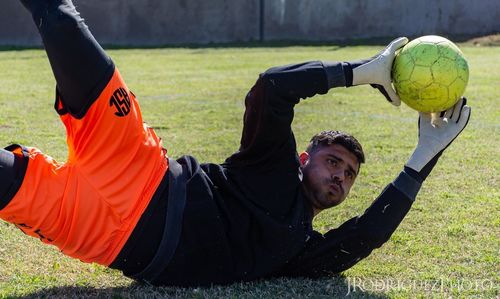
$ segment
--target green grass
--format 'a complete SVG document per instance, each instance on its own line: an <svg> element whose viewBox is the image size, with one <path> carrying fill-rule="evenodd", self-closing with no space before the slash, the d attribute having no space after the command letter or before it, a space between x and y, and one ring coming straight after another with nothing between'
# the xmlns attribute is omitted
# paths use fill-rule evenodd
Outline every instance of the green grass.
<svg viewBox="0 0 500 299"><path fill-rule="evenodd" d="M165 296L198 298L207 297L344 297L353 281L363 288L351 294L355 297L482 297L493 298L499 296L500 250L500 110L497 105L500 98L500 47L462 47L470 63L471 77L466 94L473 109L469 126L447 151L424 185L412 209L388 243L342 275L318 280L298 279L280 279L194 289L160 288L138 285L114 271L66 258L56 250L24 235L10 224L0 221L0 297L35 296L72 297L76 296L139 297ZM345 60L369 57L380 50L381 46L350 46L317 45L307 46L129 49L109 51L129 86L139 98L145 120L156 129L173 157L190 153L201 161L220 162L238 148L244 108L243 99L259 73L272 66L307 60ZM297 106L294 127L299 150L305 147L310 136L323 129L340 129L350 132L360 140L367 154L367 160L348 200L341 206L321 214L314 224L315 228L323 232L362 212L387 184L398 174L417 141L416 121L418 115L407 107L394 108L371 87L332 90L329 94L305 101ZM15 143L36 146L62 162L66 158L65 131L52 107L55 85L45 53L35 50L0 50L0 142L4 145Z"/></svg>

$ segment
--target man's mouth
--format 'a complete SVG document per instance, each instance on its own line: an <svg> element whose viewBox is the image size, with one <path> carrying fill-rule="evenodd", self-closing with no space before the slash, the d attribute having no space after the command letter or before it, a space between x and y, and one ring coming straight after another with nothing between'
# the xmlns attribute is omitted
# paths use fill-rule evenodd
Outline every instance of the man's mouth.
<svg viewBox="0 0 500 299"><path fill-rule="evenodd" d="M330 184L329 188L330 190L330 192L335 193L340 193L342 192L342 188L339 185L335 184Z"/></svg>

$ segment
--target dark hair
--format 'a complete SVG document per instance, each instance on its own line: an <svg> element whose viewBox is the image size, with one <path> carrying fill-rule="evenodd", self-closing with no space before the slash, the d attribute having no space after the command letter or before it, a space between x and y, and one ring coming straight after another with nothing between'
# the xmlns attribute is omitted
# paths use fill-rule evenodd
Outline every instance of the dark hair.
<svg viewBox="0 0 500 299"><path fill-rule="evenodd" d="M356 156L359 164L365 163L365 158L363 150L361 144L351 135L347 133L340 131L336 131L330 130L328 131L323 131L313 136L306 150L310 155L319 147L333 144L337 144L341 145Z"/></svg>

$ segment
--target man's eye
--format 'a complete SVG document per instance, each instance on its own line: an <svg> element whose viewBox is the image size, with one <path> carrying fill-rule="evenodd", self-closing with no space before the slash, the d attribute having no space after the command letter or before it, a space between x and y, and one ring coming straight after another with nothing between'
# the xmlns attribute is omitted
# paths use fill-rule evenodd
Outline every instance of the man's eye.
<svg viewBox="0 0 500 299"><path fill-rule="evenodd" d="M327 160L330 165L335 166L337 165L337 161L332 159L329 159Z"/></svg>

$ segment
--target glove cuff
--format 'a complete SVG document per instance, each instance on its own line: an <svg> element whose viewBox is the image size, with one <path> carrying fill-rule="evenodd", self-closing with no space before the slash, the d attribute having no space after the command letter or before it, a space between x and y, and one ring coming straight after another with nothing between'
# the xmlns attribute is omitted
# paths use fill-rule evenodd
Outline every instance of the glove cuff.
<svg viewBox="0 0 500 299"><path fill-rule="evenodd" d="M349 87L353 86L353 69L352 65L348 62L342 62L344 73L346 85L344 86Z"/></svg>
<svg viewBox="0 0 500 299"><path fill-rule="evenodd" d="M353 86L353 69L357 68L358 67L371 61L378 56L378 54L368 59L363 59L354 61L344 62L342 64L344 69L344 73L346 80L346 87L350 87Z"/></svg>
<svg viewBox="0 0 500 299"><path fill-rule="evenodd" d="M426 178L422 178L422 176L415 170L405 165L404 168L404 172L420 183L422 184L425 179Z"/></svg>
<svg viewBox="0 0 500 299"><path fill-rule="evenodd" d="M432 170L436 164L441 155L442 155L443 151L441 151L435 156L424 166L420 172L418 172L419 176L422 177L422 180L425 180Z"/></svg>
<svg viewBox="0 0 500 299"><path fill-rule="evenodd" d="M324 68L326 72L328 84L328 89L329 89L337 87L345 87L346 85L347 78L345 74L346 70L344 63L336 62L323 62ZM352 69L351 71L351 78L350 80L352 85Z"/></svg>
<svg viewBox="0 0 500 299"><path fill-rule="evenodd" d="M414 176L406 172L406 168L405 166L405 170L400 173L399 175L392 183L393 186L409 198L412 202L415 200L416 196L420 189L422 184L422 182L414 177Z"/></svg>

